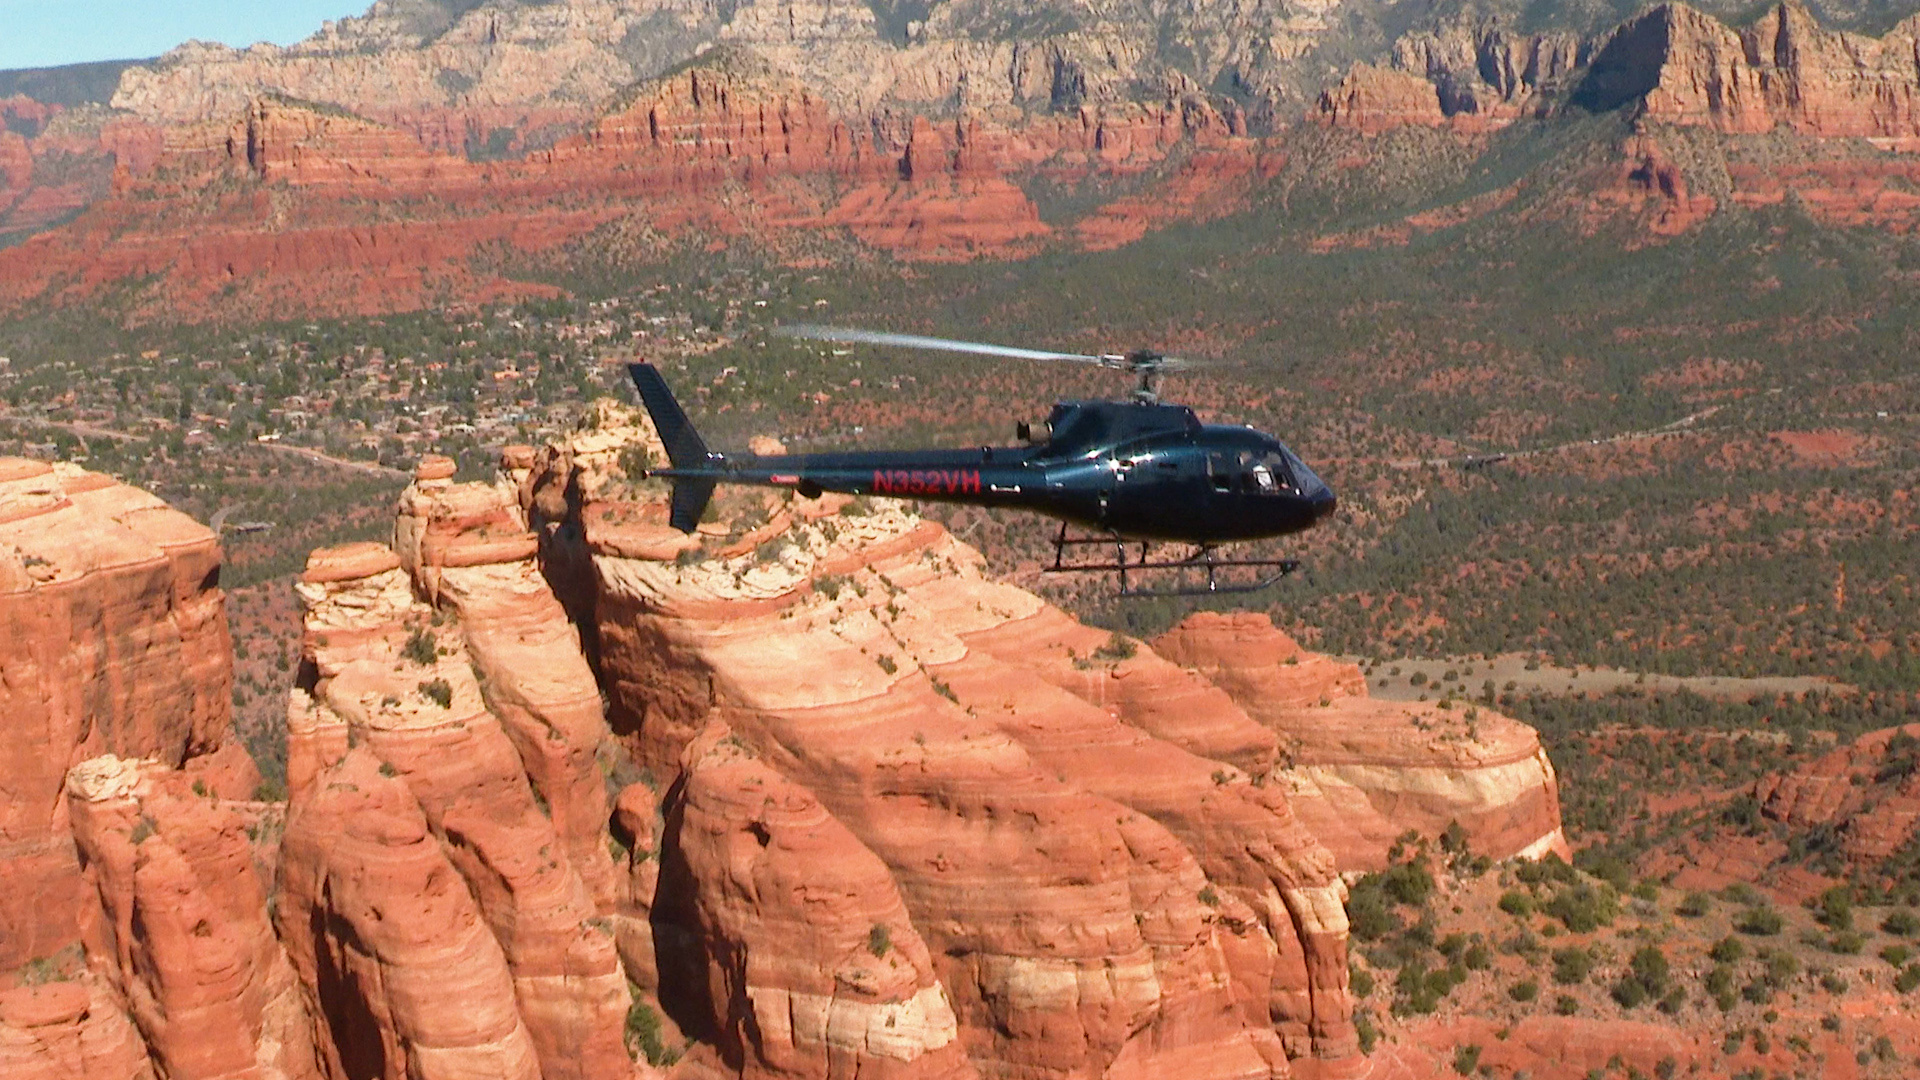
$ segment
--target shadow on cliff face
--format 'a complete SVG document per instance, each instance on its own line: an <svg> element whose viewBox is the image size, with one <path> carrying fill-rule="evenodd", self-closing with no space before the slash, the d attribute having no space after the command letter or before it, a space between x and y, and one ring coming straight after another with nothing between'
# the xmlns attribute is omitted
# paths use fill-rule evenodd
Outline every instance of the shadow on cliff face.
<svg viewBox="0 0 1920 1080"><path fill-rule="evenodd" d="M380 1035L385 1028L368 1004L378 996L360 985L353 972L339 963L339 952L324 948L317 951L315 996L338 1051L341 1074L348 1080L378 1080L389 1075L384 1043ZM368 953L349 921L329 913L330 907L314 907L309 914L312 941L333 943L339 949Z"/></svg>
<svg viewBox="0 0 1920 1080"><path fill-rule="evenodd" d="M1640 99L1660 85L1661 71L1670 50L1670 15L1662 8L1619 30L1596 55L1587 73L1569 97L1574 105L1593 113L1609 112Z"/></svg>
<svg viewBox="0 0 1920 1080"><path fill-rule="evenodd" d="M649 915L659 981L661 1006L688 1037L709 1043L738 1046L738 1040L720 1040L712 1019L717 1016L734 1014L719 1010L712 998L708 969L715 959L692 928L698 924L693 902L699 888L681 848L686 778L676 778L661 801L664 822L660 844L660 869L653 907ZM738 1059L726 1063L736 1071L742 1065Z"/></svg>

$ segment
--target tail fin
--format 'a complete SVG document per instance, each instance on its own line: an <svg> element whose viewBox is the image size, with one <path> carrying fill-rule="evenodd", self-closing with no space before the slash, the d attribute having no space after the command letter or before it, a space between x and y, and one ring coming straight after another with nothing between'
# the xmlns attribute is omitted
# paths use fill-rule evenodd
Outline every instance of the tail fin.
<svg viewBox="0 0 1920 1080"><path fill-rule="evenodd" d="M630 375L662 441L673 469L701 469L714 464L714 458L681 408L656 368L646 363L628 364ZM712 496L716 483L713 477L674 478L670 509L670 524L686 534L694 531Z"/></svg>

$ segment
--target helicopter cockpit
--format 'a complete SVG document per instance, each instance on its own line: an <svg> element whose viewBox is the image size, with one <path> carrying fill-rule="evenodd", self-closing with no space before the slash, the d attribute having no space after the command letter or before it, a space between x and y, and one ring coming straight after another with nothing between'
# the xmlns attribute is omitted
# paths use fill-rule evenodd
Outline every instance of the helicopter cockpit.
<svg viewBox="0 0 1920 1080"><path fill-rule="evenodd" d="M1273 442L1261 447L1252 447L1231 451L1216 451L1209 454L1208 471L1211 484L1216 492L1264 496L1280 495L1313 497L1326 489L1325 483L1280 443Z"/></svg>

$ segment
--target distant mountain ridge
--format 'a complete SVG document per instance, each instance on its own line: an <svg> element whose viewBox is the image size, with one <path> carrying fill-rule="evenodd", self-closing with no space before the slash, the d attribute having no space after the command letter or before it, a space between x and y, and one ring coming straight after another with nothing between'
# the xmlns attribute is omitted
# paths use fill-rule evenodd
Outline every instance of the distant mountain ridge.
<svg viewBox="0 0 1920 1080"><path fill-rule="evenodd" d="M1632 244L1686 232L1722 211L1786 205L1826 226L1911 229L1919 220L1920 15L1874 37L1828 28L1805 5L1781 3L1740 29L1686 4L1662 4L1602 33L1520 30L1512 19L1465 12L1408 22L1377 55L1309 79L1316 66L1362 39L1353 20L1285 2L1196 3L1178 16L1101 0L1033 10L962 0L925 9L791 0L724 6L701 0L572 0L459 8L417 1L382 4L292 47L188 45L124 72L110 109L10 114L23 132L0 132L0 240L25 239L0 255L0 306L91 296L112 282L141 277L152 316L195 318L220 296L297 309L363 311L420 305L448 287L498 296L548 294L553 286L518 280L522 260L646 262L681 243L750 243L777 260L885 256L956 261L1126 246L1154 229L1277 205L1277 228L1310 251L1390 242L1502 213L1574 223L1585 234L1617 221ZM1496 191L1459 185L1459 163L1531 140L1537 164ZM1367 209L1351 225L1308 221L1286 212L1300 197ZM1589 142L1547 181L1552 131L1579 128Z"/></svg>
<svg viewBox="0 0 1920 1080"><path fill-rule="evenodd" d="M414 127L422 114L452 109L498 118L515 109L550 118L592 108L631 83L657 77L717 46L741 47L802 80L829 102L858 112L888 106L938 114L1005 107L1054 109L1154 97L1169 89L1235 98L1257 119L1285 119L1359 62L1384 62L1409 37L1489 24L1515 34L1599 39L1647 8L1634 0L1570 0L1549 4L1502 0L1276 0L1125 3L1115 0L869 0L858 5L815 0L379 0L362 16L344 19L291 46L256 45L244 50L193 42L125 71L112 104L152 121L178 124L228 116L261 91L274 90ZM1882 1L1821 0L1808 9L1816 23L1842 30L1882 32L1913 11ZM1756 16L1751 3L1705 0L1695 10L1722 21L1745 23Z"/></svg>

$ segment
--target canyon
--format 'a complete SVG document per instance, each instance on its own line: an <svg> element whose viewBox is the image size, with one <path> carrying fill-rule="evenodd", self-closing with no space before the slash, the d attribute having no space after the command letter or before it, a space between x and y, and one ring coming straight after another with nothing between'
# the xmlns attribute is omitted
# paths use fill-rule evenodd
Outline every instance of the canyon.
<svg viewBox="0 0 1920 1080"><path fill-rule="evenodd" d="M1738 30L1684 4L1659 5L1610 30L1517 32L1499 19L1445 22L1407 32L1324 88L1303 74L1338 35L1317 5L1284 5L1240 15L1202 5L1174 38L1149 47L1131 16L1103 10L1059 34L986 33L970 7L942 5L892 38L874 9L747 5L729 13L575 0L450 14L433 5L383 3L296 46L237 50L194 44L125 72L111 104L68 109L13 97L0 147L0 227L22 241L0 252L0 306L84 303L128 282L136 319L204 319L234 304L318 314L412 310L451 290L483 300L551 296L553 267L643 266L689 250L747 249L801 267L842 260L965 261L1122 247L1150 232L1332 190L1415 149L1435 162L1483 154L1599 115L1619 118L1573 178L1528 172L1500 194L1449 188L1440 168L1402 224L1302 238L1308 252L1390 243L1491 217L1562 222L1585 234L1620 228L1630 246L1688 233L1716 215L1791 207L1830 227L1913 228L1920 77L1912 18L1875 37L1826 28L1793 2Z"/></svg>
<svg viewBox="0 0 1920 1080"><path fill-rule="evenodd" d="M10 556L6 815L3 852L14 889L0 927L0 1059L10 1077L711 1076L1331 1077L1363 1075L1348 978L1347 884L1408 834L1460 830L1491 859L1562 854L1554 772L1528 729L1491 712L1373 701L1353 668L1305 651L1260 616L1197 616L1151 645L1081 624L1027 591L987 578L973 549L890 501L733 491L694 536L670 529L661 483L627 475L637 449L660 450L650 426L604 402L593 426L556 445L508 448L494 482L455 482L452 461L428 457L397 504L392 539L315 550L297 584L305 621L288 713L284 802L226 730L232 674L214 534L147 494L76 467L9 459L0 478Z"/></svg>

